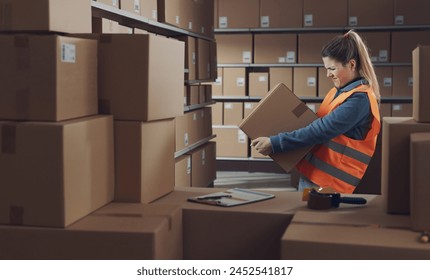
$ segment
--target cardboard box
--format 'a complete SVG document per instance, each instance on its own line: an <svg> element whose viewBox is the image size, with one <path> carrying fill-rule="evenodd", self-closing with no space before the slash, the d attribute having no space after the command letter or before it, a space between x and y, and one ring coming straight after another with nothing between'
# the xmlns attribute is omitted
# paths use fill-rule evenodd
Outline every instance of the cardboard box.
<svg viewBox="0 0 430 280"><path fill-rule="evenodd" d="M218 0L218 28L257 28L261 25L259 23L259 19L260 7L259 0ZM246 9L246 12L243 10Z"/></svg>
<svg viewBox="0 0 430 280"><path fill-rule="evenodd" d="M425 0L394 0L394 20L396 25L426 25L430 24L430 20L427 12L430 8L430 3Z"/></svg>
<svg viewBox="0 0 430 280"><path fill-rule="evenodd" d="M175 152L181 151L183 149L187 147L191 144L189 139L190 137L190 127L189 127L191 123L192 113L191 112L187 112L182 116L176 117L175 120Z"/></svg>
<svg viewBox="0 0 430 280"><path fill-rule="evenodd" d="M121 0L121 4L120 6L121 10L123 10L137 15L141 15L141 0Z"/></svg>
<svg viewBox="0 0 430 280"><path fill-rule="evenodd" d="M306 96L317 97L317 67L294 67L294 92L299 96Z"/></svg>
<svg viewBox="0 0 430 280"><path fill-rule="evenodd" d="M199 104L199 86L197 85L188 85L187 87L186 85L187 99L187 105L195 105Z"/></svg>
<svg viewBox="0 0 430 280"><path fill-rule="evenodd" d="M77 0L73 1L67 0L43 0L39 1L17 0L0 0L0 11L2 11L2 18L0 21L0 31L10 31L14 32L23 31L51 32L70 33L91 33L91 0Z"/></svg>
<svg viewBox="0 0 430 280"><path fill-rule="evenodd" d="M430 68L429 64L430 60L430 46L420 46L413 51L413 96L412 100L413 106L413 117L416 121L423 122L430 122L430 114L429 110L428 105L430 101L430 82L428 76L430 72Z"/></svg>
<svg viewBox="0 0 430 280"><path fill-rule="evenodd" d="M231 126L213 126L213 130L216 137L215 139L217 148L216 151L216 157L227 157L248 158L248 138L244 132L237 127Z"/></svg>
<svg viewBox="0 0 430 280"><path fill-rule="evenodd" d="M410 230L410 218L406 216L385 214L382 207L381 197L377 196L366 207L329 213L314 211L299 211L295 215L282 238L282 248L281 259L302 260L308 259L317 260L405 260L429 259L430 253L427 247L417 241L418 234Z"/></svg>
<svg viewBox="0 0 430 280"><path fill-rule="evenodd" d="M381 97L390 97L392 96L393 82L393 76L392 67L375 67L375 73L377 77L380 89L380 93Z"/></svg>
<svg viewBox="0 0 430 280"><path fill-rule="evenodd" d="M430 230L430 220L428 216L429 210L429 205L428 201L430 197L430 189L428 186L428 168L426 167L426 163L430 155L430 133L412 133L410 136L410 212L412 225L412 229L427 232Z"/></svg>
<svg viewBox="0 0 430 280"><path fill-rule="evenodd" d="M47 121L59 121L97 114L97 41L53 35L23 35L0 35L0 43L2 50L0 54L0 82L2 89L0 97L0 119Z"/></svg>
<svg viewBox="0 0 430 280"><path fill-rule="evenodd" d="M191 187L191 175L192 165L191 156L189 155L183 155L175 159L175 188L178 187Z"/></svg>
<svg viewBox="0 0 430 280"><path fill-rule="evenodd" d="M215 37L216 41L217 51L217 57L218 63L222 64L233 63L252 63L253 49L253 39L251 34L235 34L231 35L227 34L217 34Z"/></svg>
<svg viewBox="0 0 430 280"><path fill-rule="evenodd" d="M249 90L248 95L251 96L259 96L263 96L268 93L269 87L269 73L265 72L251 72L253 73L249 73Z"/></svg>
<svg viewBox="0 0 430 280"><path fill-rule="evenodd" d="M185 80L197 80L197 75L196 71L197 67L197 59L196 38L195 38L191 36L179 36L181 37L177 37L177 38L185 43L185 69L188 69L188 72L185 72Z"/></svg>
<svg viewBox="0 0 430 280"><path fill-rule="evenodd" d="M391 117L392 115L391 111L392 109L392 105L387 103L383 104L380 104L379 112L380 111L381 119L381 121L383 117Z"/></svg>
<svg viewBox="0 0 430 280"><path fill-rule="evenodd" d="M73 223L113 200L114 190L113 124L112 116L94 116L60 122L0 122L0 140L2 149L0 155L0 168L2 172L0 180L0 224L25 225L55 227L64 227Z"/></svg>
<svg viewBox="0 0 430 280"><path fill-rule="evenodd" d="M149 19L153 21L158 21L158 9L157 0L140 0L141 5L141 9L140 11L142 16ZM122 1L121 4L122 6Z"/></svg>
<svg viewBox="0 0 430 280"><path fill-rule="evenodd" d="M391 36L390 32L360 32L359 34L365 42L369 50L369 54L372 62L375 63L381 62L383 63L390 62Z"/></svg>
<svg viewBox="0 0 430 280"><path fill-rule="evenodd" d="M397 97L398 96L412 97L413 87L413 82L412 67L406 66L396 66L398 67L393 67L393 80L392 95Z"/></svg>
<svg viewBox="0 0 430 280"><path fill-rule="evenodd" d="M21 260L120 260L179 260L183 258L182 236L182 211L180 207L173 205L146 205L134 203L111 203L64 229L57 229L45 227L0 226L0 259Z"/></svg>
<svg viewBox="0 0 430 280"><path fill-rule="evenodd" d="M320 97L325 97L328 93L334 86L333 81L329 78L327 76L327 69L324 68L326 67L318 67L318 91L317 96Z"/></svg>
<svg viewBox="0 0 430 280"><path fill-rule="evenodd" d="M217 68L217 77L214 83L212 83L212 92L213 96L222 96L223 94L223 68Z"/></svg>
<svg viewBox="0 0 430 280"><path fill-rule="evenodd" d="M175 183L175 161L174 156L175 142L175 128L173 119L149 122L127 121L115 121L115 202L124 202L149 203L172 191Z"/></svg>
<svg viewBox="0 0 430 280"><path fill-rule="evenodd" d="M233 96L237 97L246 95L246 69L244 68L224 68L223 75L223 96Z"/></svg>
<svg viewBox="0 0 430 280"><path fill-rule="evenodd" d="M288 88L292 89L293 87L293 68L289 67L271 67L269 70L269 75L270 85L269 90L274 88L277 84L281 83L285 84Z"/></svg>
<svg viewBox="0 0 430 280"><path fill-rule="evenodd" d="M207 187L211 185L216 178L216 142L209 142L193 150L188 153L191 157L191 187Z"/></svg>
<svg viewBox="0 0 430 280"><path fill-rule="evenodd" d="M256 107L258 103L256 102L244 102L244 118L247 118L249 115Z"/></svg>
<svg viewBox="0 0 430 280"><path fill-rule="evenodd" d="M251 140L261 136L268 136L275 135L281 132L290 131L303 127L317 118L315 114L292 92L284 84L280 84L270 91L259 103L252 113L246 118L242 122L239 126L249 137ZM293 168L312 147L307 147L284 153L271 154L271 158L287 172ZM272 124L262 126L261 123Z"/></svg>
<svg viewBox="0 0 430 280"><path fill-rule="evenodd" d="M216 103L211 105L212 109L212 124L215 125L223 125L223 102L216 102Z"/></svg>
<svg viewBox="0 0 430 280"><path fill-rule="evenodd" d="M99 54L99 102L100 112L106 114L113 114L115 119L122 120L149 121L172 118L183 114L184 58L184 43L177 40L165 38L161 36L138 34L130 35L120 34L100 35Z"/></svg>
<svg viewBox="0 0 430 280"><path fill-rule="evenodd" d="M114 7L119 8L119 0L94 0L97 2L108 5ZM127 0L123 0L125 1Z"/></svg>
<svg viewBox="0 0 430 280"><path fill-rule="evenodd" d="M410 190L409 186L410 182L410 145L409 134L419 132L430 132L430 124L426 123L418 123L410 117L387 117L383 119L382 134L382 175L381 173L382 194L384 198L387 212L393 214L409 214L410 208L410 198L409 194Z"/></svg>
<svg viewBox="0 0 430 280"><path fill-rule="evenodd" d="M215 15L216 4L214 0L194 0L193 2L196 7L195 11L194 11L193 15L197 20L196 27L195 31L211 38L214 38L214 29L216 25L214 21Z"/></svg>
<svg viewBox="0 0 430 280"><path fill-rule="evenodd" d="M168 24L179 27L183 29L187 30L189 22L186 13L191 9L190 2L186 0L158 0L157 3L158 14L158 18L159 22Z"/></svg>
<svg viewBox="0 0 430 280"><path fill-rule="evenodd" d="M305 63L314 64L316 63L321 64L322 62L321 51L324 46L328 43L335 37L339 35L338 33L302 33L298 35L298 63L302 63L307 64Z"/></svg>
<svg viewBox="0 0 430 280"><path fill-rule="evenodd" d="M224 102L223 109L223 113L224 119L223 124L226 125L234 125L236 126L242 121L243 117L243 102Z"/></svg>
<svg viewBox="0 0 430 280"><path fill-rule="evenodd" d="M176 152L180 151L188 146L196 143L201 140L206 138L212 136L212 116L211 107L204 107L204 108L187 112L182 116L175 118L175 150Z"/></svg>
<svg viewBox="0 0 430 280"><path fill-rule="evenodd" d="M394 13L394 0L383 0L379 1L365 0L348 0L348 26L389 26L394 25L393 15Z"/></svg>
<svg viewBox="0 0 430 280"><path fill-rule="evenodd" d="M203 84L202 83L199 87L199 103L202 104L211 103L212 101L212 89L211 85Z"/></svg>
<svg viewBox="0 0 430 280"><path fill-rule="evenodd" d="M323 1L315 0L303 0L303 12L304 16L303 25L305 27L342 27L347 26L347 10L348 2L343 0L327 0ZM334 9L332 9L330 13L326 12L328 7L337 7Z"/></svg>
<svg viewBox="0 0 430 280"><path fill-rule="evenodd" d="M92 20L92 33L94 33L101 34L99 33L108 34L133 34L133 28L121 25L118 22L103 18L97 18L93 17Z"/></svg>
<svg viewBox="0 0 430 280"><path fill-rule="evenodd" d="M296 63L297 45L297 34L254 34L254 63L268 64L279 63Z"/></svg>
<svg viewBox="0 0 430 280"><path fill-rule="evenodd" d="M391 62L396 63L412 63L412 51L419 45L430 45L430 31L425 31L406 31L408 32L396 31L398 32L393 31L391 37Z"/></svg>
<svg viewBox="0 0 430 280"><path fill-rule="evenodd" d="M303 17L303 0L260 0L260 28L298 28L302 27Z"/></svg>
<svg viewBox="0 0 430 280"><path fill-rule="evenodd" d="M200 80L210 80L211 78L211 71L212 67L211 64L212 58L211 60L210 42L206 40L202 39L196 39L196 43L197 58L198 56L197 63L196 71L197 73L197 79Z"/></svg>
<svg viewBox="0 0 430 280"><path fill-rule="evenodd" d="M413 115L413 109L412 104L402 103L400 104L391 104L392 106L392 116L395 117L412 117Z"/></svg>

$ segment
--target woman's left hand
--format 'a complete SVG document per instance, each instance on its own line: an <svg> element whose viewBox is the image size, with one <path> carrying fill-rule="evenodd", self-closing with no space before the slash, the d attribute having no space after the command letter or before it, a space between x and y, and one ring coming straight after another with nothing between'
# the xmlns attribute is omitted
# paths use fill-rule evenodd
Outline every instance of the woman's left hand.
<svg viewBox="0 0 430 280"><path fill-rule="evenodd" d="M259 137L253 140L252 139L251 146L255 147L257 151L263 155L268 155L272 153L272 146L270 140L270 138L266 137Z"/></svg>

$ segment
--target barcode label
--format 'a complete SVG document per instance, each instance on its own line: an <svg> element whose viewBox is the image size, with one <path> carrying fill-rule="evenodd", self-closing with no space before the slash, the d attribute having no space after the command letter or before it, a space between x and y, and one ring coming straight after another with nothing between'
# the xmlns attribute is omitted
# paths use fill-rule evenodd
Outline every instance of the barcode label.
<svg viewBox="0 0 430 280"><path fill-rule="evenodd" d="M313 15L311 14L308 14L304 15L304 26L313 26Z"/></svg>
<svg viewBox="0 0 430 280"><path fill-rule="evenodd" d="M61 46L61 62L71 63L75 63L76 61L76 46L73 44L66 43L62 43Z"/></svg>
<svg viewBox="0 0 430 280"><path fill-rule="evenodd" d="M261 23L260 21L261 27L266 27L264 28L270 27L270 20L269 16L261 16Z"/></svg>

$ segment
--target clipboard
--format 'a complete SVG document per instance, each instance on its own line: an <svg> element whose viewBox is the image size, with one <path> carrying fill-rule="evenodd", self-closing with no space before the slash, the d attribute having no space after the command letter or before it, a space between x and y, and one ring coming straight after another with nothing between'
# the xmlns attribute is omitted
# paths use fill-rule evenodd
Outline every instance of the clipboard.
<svg viewBox="0 0 430 280"><path fill-rule="evenodd" d="M224 207L230 207L252 203L265 200L274 198L275 195L258 191L251 190L247 189L237 188L233 188L224 191L200 196L192 197L188 198L188 201L206 204Z"/></svg>

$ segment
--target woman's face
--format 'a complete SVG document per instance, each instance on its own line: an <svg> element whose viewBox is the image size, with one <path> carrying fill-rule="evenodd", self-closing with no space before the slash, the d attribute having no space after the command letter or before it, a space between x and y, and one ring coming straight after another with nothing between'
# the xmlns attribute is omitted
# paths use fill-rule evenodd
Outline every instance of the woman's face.
<svg viewBox="0 0 430 280"><path fill-rule="evenodd" d="M345 65L332 58L328 57L323 57L324 66L327 71L327 77L333 81L335 87L340 88L342 87L352 80L359 76L356 70L356 64L355 60L351 60Z"/></svg>

